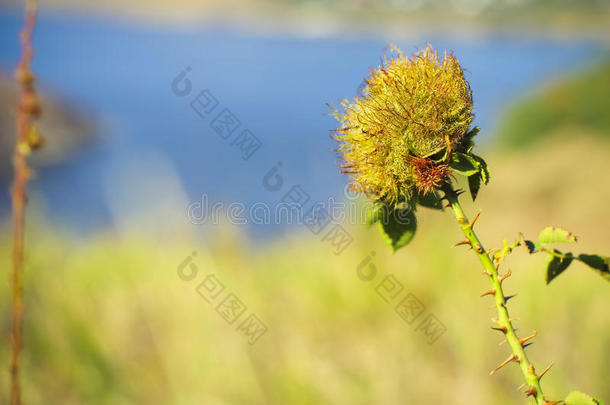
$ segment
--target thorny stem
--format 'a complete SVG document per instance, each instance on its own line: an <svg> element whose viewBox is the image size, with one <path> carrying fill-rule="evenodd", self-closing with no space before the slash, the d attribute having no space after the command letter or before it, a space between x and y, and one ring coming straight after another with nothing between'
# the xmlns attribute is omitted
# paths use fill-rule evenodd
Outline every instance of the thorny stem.
<svg viewBox="0 0 610 405"><path fill-rule="evenodd" d="M517 336L507 309L506 303L510 297L505 296L502 287L502 282L505 277L499 277L498 269L484 248L473 229L474 221L470 223L458 201L458 193L448 184L442 189L445 193L444 197L448 202L454 213L458 223L467 240L483 266L492 288L483 295L493 295L498 318L493 320L498 324L494 328L504 334L512 352L508 359L492 372L509 362L514 361L518 362L528 387L526 395L534 397L537 405L542 405L546 404L540 384L541 375L537 375L524 350L525 339L521 339Z"/></svg>
<svg viewBox="0 0 610 405"><path fill-rule="evenodd" d="M32 33L35 25L36 15L36 0L27 0L24 26L21 35L22 55L17 68L17 80L21 86L19 105L16 120L16 127L17 131L14 155L14 180L12 192L13 222L13 243L12 260L13 264L12 287L11 334L10 340L11 344L10 374L11 378L10 399L10 405L21 405L20 374L20 363L23 339L22 335L23 327L23 291L22 280L24 264L24 241L25 207L27 196L27 184L29 173L27 158L29 151L29 133L32 119L40 113L40 109L37 96L33 86L34 79L30 67L33 54L32 41Z"/></svg>

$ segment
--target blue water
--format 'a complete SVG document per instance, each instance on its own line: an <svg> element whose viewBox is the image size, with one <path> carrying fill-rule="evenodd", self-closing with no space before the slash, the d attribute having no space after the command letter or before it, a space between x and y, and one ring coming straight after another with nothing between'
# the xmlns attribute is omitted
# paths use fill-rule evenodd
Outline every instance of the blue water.
<svg viewBox="0 0 610 405"><path fill-rule="evenodd" d="M276 202L291 185L300 184L313 201L341 195L346 180L337 171L329 129L337 127L325 103L337 104L341 98L354 96L369 68L377 65L386 45L391 41L408 53L430 41L435 47L453 50L467 71L475 99L476 124L483 128L481 139L487 138L504 107L518 96L557 75L591 63L601 50L600 45L593 42L514 38L503 36L483 37L473 41L434 37L412 41L375 38L335 38L313 39L261 36L217 28L184 29L130 24L101 19L64 16L42 12L35 33L35 70L43 87L94 117L100 125L100 139L62 165L40 171L31 185L33 192L43 196L50 216L80 230L87 231L114 222L108 206L107 179L124 177L135 160L146 182L155 181L154 163L147 169L146 156L160 158L174 169L189 200L197 200L206 192L211 201ZM249 160L243 160L231 137L224 141L210 126L210 122L223 108L228 108L241 123L232 138L247 128L262 142L262 146ZM12 71L19 54L17 34L22 22L21 12L0 12L0 70ZM218 101L217 108L202 120L191 108L189 102L206 88ZM282 161L283 191L273 193L262 187L262 177L278 161ZM191 70L188 77L193 87L190 95L179 98L171 89L172 80L188 66ZM0 205L6 208L8 199L5 194ZM140 201L143 211L152 202Z"/></svg>

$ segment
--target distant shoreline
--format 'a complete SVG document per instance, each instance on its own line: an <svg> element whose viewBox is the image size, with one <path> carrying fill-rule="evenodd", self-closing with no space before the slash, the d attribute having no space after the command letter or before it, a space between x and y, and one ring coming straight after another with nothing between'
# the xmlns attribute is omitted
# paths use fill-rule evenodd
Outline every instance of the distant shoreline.
<svg viewBox="0 0 610 405"><path fill-rule="evenodd" d="M527 38L532 36L553 39L592 39L604 42L610 42L610 8L601 10L589 9L574 10L557 8L516 8L509 11L503 10L485 11L475 15L449 8L442 10L421 10L411 11L392 7L350 6L346 4L328 5L308 3L292 4L272 2L256 2L245 0L233 2L230 10L221 0L212 0L204 4L190 0L178 0L169 4L154 4L141 8L128 1L109 0L103 3L83 3L77 0L49 0L41 7L43 11L54 13L94 14L104 18L120 19L140 23L179 26L187 29L205 24L228 27L266 35L286 34L309 38L321 38L333 36L381 36L395 39L425 37L432 35L444 35L473 40L490 35L507 35ZM10 0L1 10L20 8L20 2Z"/></svg>

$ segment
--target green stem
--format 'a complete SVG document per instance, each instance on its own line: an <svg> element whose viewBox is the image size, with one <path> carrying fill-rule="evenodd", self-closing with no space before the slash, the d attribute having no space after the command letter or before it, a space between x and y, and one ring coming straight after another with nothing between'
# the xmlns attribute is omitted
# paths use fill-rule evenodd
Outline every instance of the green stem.
<svg viewBox="0 0 610 405"><path fill-rule="evenodd" d="M497 317L495 329L499 330L504 334L512 352L508 362L513 361L518 362L526 382L529 387L527 394L534 397L537 405L544 405L545 403L542 390L540 386L540 377L536 375L534 367L530 362L524 350L524 346L525 342L521 341L516 334L506 306L507 298L504 294L502 287L502 279L499 277L497 268L475 233L473 229L473 223L469 222L458 200L458 195L451 185L447 184L443 189L445 193L445 197L453 211L462 231L466 237L468 242L479 259L485 270L492 288L487 294L494 296Z"/></svg>
<svg viewBox="0 0 610 405"><path fill-rule="evenodd" d="M562 260L566 258L566 255L562 253L555 252L554 250L544 248L540 248L539 250L557 258L562 259ZM575 258L575 259L579 260L576 258Z"/></svg>

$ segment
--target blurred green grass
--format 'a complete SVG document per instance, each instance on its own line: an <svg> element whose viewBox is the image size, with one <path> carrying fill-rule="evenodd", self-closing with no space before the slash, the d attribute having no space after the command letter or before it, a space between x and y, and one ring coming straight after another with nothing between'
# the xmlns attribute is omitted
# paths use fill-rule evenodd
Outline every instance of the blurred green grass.
<svg viewBox="0 0 610 405"><path fill-rule="evenodd" d="M491 377L488 372L509 355L507 346L498 346L502 336L491 330L491 300L478 297L488 286L475 257L464 248L450 248L461 236L450 214L421 210L419 217L420 230L413 243L393 256L381 242L376 231L360 226L347 227L355 241L341 256L332 255L330 246L303 229L266 244L256 243L227 225L207 231L186 228L160 237L132 229L127 234L109 230L82 240L43 220L35 207L30 207L25 293L24 404L204 404L208 405L277 404L500 404L527 403L518 387L522 381L518 367L507 367ZM532 237L549 224L565 227L582 237L573 251L610 254L610 217L607 212L610 137L591 134L599 130L608 136L607 126L576 125L566 134L564 121L554 126L542 126L533 135L550 134L520 150L492 150L485 154L492 172L491 183L481 193L476 205L484 211L477 229L487 248L501 246L501 238L514 238L520 230ZM506 281L507 293L519 293L509 304L522 337L537 329L539 335L528 351L539 372L552 362L556 365L544 378L543 386L550 399L560 399L576 388L610 401L610 318L608 314L610 284L578 263L548 286L544 284L544 258L518 251L509 258L504 269L511 268L514 276ZM196 287L209 274L214 274L268 326L267 332L254 346L197 294ZM390 273L405 286L398 299L411 292L427 307L424 315L434 314L448 329L432 346L415 325L405 323L377 293L375 287ZM9 283L0 283L0 329L5 338L9 332ZM194 281L184 281L177 276L177 266L194 251L198 275ZM378 272L372 281L361 281L355 269L374 250L373 262ZM7 224L0 233L0 255L4 269L9 269L10 230ZM529 104L530 121L541 107L559 113L565 110L547 106L557 98L547 97L541 106ZM573 103L584 102L600 115L597 94L588 99L570 97ZM0 373L0 398L7 398L8 372ZM525 119L511 134L517 137L532 126ZM8 364L8 344L0 345L0 364ZM470 215L475 210L468 201L465 206ZM596 86L586 81L588 91L594 92Z"/></svg>
<svg viewBox="0 0 610 405"><path fill-rule="evenodd" d="M24 363L25 402L29 404L57 403L66 404L384 404L395 403L510 404L526 402L516 387L522 383L517 367L509 367L491 378L487 373L508 355L506 346L497 347L502 337L490 330L490 302L477 296L488 287L474 255L449 247L460 237L450 213L420 212L420 232L412 244L394 256L380 242L376 231L351 226L354 244L339 257L333 255L329 246L305 231L257 248L233 229L202 241L186 231L183 236L157 242L148 235L119 236L105 233L82 242L54 230L52 225L34 224L29 231L26 283L26 345ZM606 305L610 300L610 285L595 273L575 266L547 287L544 282L542 257L529 257L521 251L508 260L514 274L507 284L508 292L520 294L511 303L511 314L524 319L517 324L523 337L535 329L540 333L529 353L540 370L553 361L556 365L543 382L546 392L558 399L575 387L610 399L607 377L610 372L610 327ZM511 237L521 230L530 234L551 223L565 226L583 236L578 251L608 251L610 222L604 204L590 205L577 191L594 185L577 177L541 178L523 186L513 165L526 169L531 156L509 155L490 160L495 177L478 204L484 210L479 229L483 240L498 247L502 236ZM253 346L196 293L195 287L212 272L268 326L268 332ZM434 345L428 345L423 334L403 321L376 293L375 286L391 273L412 293L448 328ZM608 173L608 145L586 140L581 150L597 145L589 164ZM188 283L177 276L177 266L195 249L199 275ZM372 251L376 252L373 262L378 270L377 278L367 283L356 276L357 265ZM7 283L1 283L2 335L9 335ZM8 230L2 241L2 258L8 258ZM530 188L544 181L546 193L534 193ZM0 348L0 361L6 365L8 344ZM3 373L0 396L6 397L7 373ZM554 222L538 212L551 209ZM609 190L596 193L599 199L610 198Z"/></svg>

